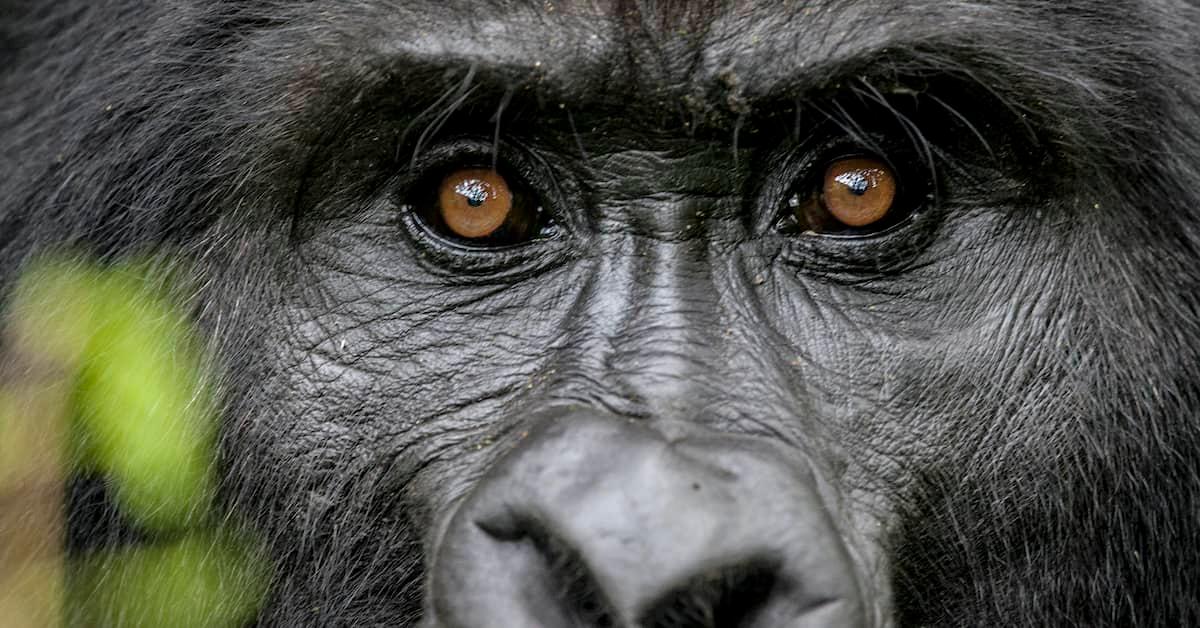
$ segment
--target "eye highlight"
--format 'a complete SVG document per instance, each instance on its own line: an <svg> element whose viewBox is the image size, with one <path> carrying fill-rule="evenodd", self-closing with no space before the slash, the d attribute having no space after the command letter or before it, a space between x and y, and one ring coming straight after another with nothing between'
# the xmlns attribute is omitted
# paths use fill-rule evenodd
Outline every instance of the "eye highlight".
<svg viewBox="0 0 1200 628"><path fill-rule="evenodd" d="M878 222L886 217L892 208L896 193L896 179L889 166L879 160L870 158L851 158L836 161L826 169L822 190L823 205L833 218L849 227L864 227Z"/></svg>
<svg viewBox="0 0 1200 628"><path fill-rule="evenodd" d="M420 222L427 230L449 241L472 248L491 249L521 244L539 237L550 225L537 201L537 197L518 181L512 181L499 171L490 168L474 167L459 167L418 187L415 197L418 201L411 206Z"/></svg>
<svg viewBox="0 0 1200 628"><path fill-rule="evenodd" d="M898 181L894 170L880 158L869 156L856 156L837 159L827 165L819 185L793 194L788 200L789 218L793 228L803 233L858 235L876 232L892 225L905 216L897 209Z"/></svg>
<svg viewBox="0 0 1200 628"><path fill-rule="evenodd" d="M450 173L440 184L438 199L438 209L441 220L454 235L466 239L481 239L492 235L508 220L513 209L513 195L504 177L494 170L476 169L464 169Z"/></svg>

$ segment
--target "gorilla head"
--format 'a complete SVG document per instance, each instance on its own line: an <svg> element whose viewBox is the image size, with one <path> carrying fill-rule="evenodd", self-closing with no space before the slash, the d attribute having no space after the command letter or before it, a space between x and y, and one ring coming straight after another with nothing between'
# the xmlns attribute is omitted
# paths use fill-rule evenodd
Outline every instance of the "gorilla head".
<svg viewBox="0 0 1200 628"><path fill-rule="evenodd" d="M880 2L862 0L258 2L2 2L0 100L0 268L15 269L36 252L64 244L109 258L149 252L195 276L192 304L226 370L222 455L225 503L261 529L279 566L263 625L576 626L644 627L1180 625L1200 621L1200 307L1200 8L1186 0L988 0Z"/></svg>

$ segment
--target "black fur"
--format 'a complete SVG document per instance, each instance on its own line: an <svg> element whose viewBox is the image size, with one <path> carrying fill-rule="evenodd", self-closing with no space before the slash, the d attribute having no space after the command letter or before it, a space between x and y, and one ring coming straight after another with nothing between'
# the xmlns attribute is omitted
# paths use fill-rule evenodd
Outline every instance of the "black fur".
<svg viewBox="0 0 1200 628"><path fill-rule="evenodd" d="M5 0L0 2L0 277L6 286L35 254L66 247L108 259L147 253L193 274L191 300L228 376L223 448L226 502L262 529L281 568L261 623L272 625L414 624L423 612L423 573L444 513L474 485L531 409L566 400L633 417L702 416L716 429L774 436L819 461L836 490L849 544L861 548L865 587L882 626L1176 626L1200 622L1200 7L1190 0L957 0L949 2L595 2L110 2ZM712 227L711 271L662 266L716 285L715 296L683 290L628 327L596 313L611 295L651 290L603 265L605 259L636 260L622 234L645 235L666 248L663 223L632 225L635 199L713 213L755 217L788 187L815 130L907 156L937 219L873 245L828 240L796 247L747 218L731 236ZM492 142L493 159L530 154L520 166L562 211L563 236L506 272L444 259L405 242L394 207L460 135ZM689 356L671 363L656 334ZM805 61L790 74L761 59ZM684 247L662 259L692 259ZM77 537L101 534L77 523Z"/></svg>

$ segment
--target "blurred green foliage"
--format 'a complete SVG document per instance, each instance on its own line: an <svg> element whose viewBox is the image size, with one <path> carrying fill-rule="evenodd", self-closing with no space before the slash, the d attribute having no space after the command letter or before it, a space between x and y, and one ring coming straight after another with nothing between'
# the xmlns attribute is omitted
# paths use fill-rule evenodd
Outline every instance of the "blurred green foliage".
<svg viewBox="0 0 1200 628"><path fill-rule="evenodd" d="M213 396L202 375L200 354L185 319L171 303L148 287L148 269L131 265L107 270L73 263L55 263L39 267L25 277L17 293L24 298L16 312L29 318L25 323L45 337L45 350L54 352L61 362L75 365L76 373L73 400L73 459L86 472L98 472L110 478L116 499L126 514L142 526L161 531L185 527L207 512L213 496L212 470L216 415Z"/></svg>
<svg viewBox="0 0 1200 628"><path fill-rule="evenodd" d="M252 620L265 595L271 572L256 541L214 514L216 479L214 468L218 412L212 375L205 369L204 352L182 309L159 289L163 276L148 263L126 263L108 267L66 258L41 263L22 276L9 309L9 324L25 346L34 347L43 360L66 369L70 384L68 461L72 472L104 476L121 513L146 533L149 543L96 552L68 564L65 614L68 625L131 626L238 626Z"/></svg>
<svg viewBox="0 0 1200 628"><path fill-rule="evenodd" d="M68 624L112 627L169 626L226 627L245 625L253 619L266 592L267 573L248 549L254 546L245 538L230 534L195 531L174 542L99 554L72 564L68 572Z"/></svg>

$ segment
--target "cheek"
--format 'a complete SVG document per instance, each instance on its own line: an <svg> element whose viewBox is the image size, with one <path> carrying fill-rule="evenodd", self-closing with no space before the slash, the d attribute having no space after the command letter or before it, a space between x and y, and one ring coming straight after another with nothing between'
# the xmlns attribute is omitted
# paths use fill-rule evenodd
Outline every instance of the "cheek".
<svg viewBox="0 0 1200 628"><path fill-rule="evenodd" d="M578 284L565 277L539 277L520 284L469 288L444 286L397 279L416 275L416 269L399 265L389 272L378 266L370 274L331 264L303 269L304 282L289 282L279 320L261 340L267 361L253 396L274 401L254 408L251 441L265 448L274 465L264 465L289 484L308 477L307 484L329 488L350 478L367 478L374 468L390 466L402 452L403 464L442 479L458 477L473 466L468 458L503 428L515 398L529 390L552 356L554 342L574 293L562 287ZM456 463L442 470L430 465L446 459Z"/></svg>
<svg viewBox="0 0 1200 628"><path fill-rule="evenodd" d="M757 287L765 318L796 356L791 362L795 395L808 400L854 469L853 485L903 484L910 469L940 462L960 452L975 456L974 440L985 437L992 442L1017 442L1039 434L1050 445L1048 413L1060 412L1073 388L1068 346L1078 346L1085 326L1071 302L1073 284L1065 248L1046 235L1023 239L1006 230L1001 220L982 219L947 223L941 236L909 271L845 285L808 276L796 268L777 265L759 271L767 280Z"/></svg>

